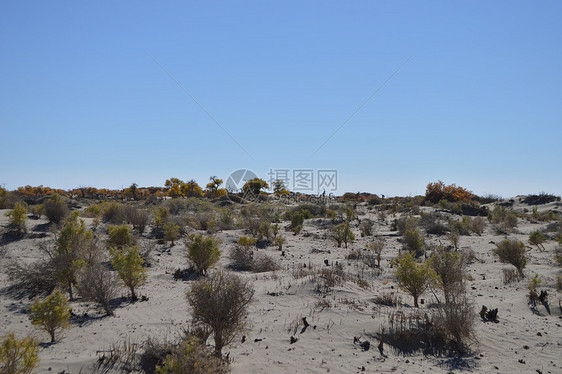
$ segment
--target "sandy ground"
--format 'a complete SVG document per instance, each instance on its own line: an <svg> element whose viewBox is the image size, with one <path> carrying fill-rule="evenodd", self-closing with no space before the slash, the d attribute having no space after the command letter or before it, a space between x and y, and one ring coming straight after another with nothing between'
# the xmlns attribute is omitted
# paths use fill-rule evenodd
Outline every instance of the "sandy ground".
<svg viewBox="0 0 562 374"><path fill-rule="evenodd" d="M345 259L352 249L363 250L371 238L360 238L358 227L353 227L357 239L347 248L337 248L316 219L307 220L303 232L295 237L291 232L282 232L287 239L284 256L273 247L257 250L274 258L281 264L282 270L257 274L237 272L253 281L256 296L249 315L251 325L242 344L240 339L224 350L232 361L232 373L345 373L366 372L375 373L394 372L399 373L422 372L443 373L464 371L478 373L562 373L562 324L559 301L562 296L555 288L556 278L561 272L552 259L556 242L549 240L545 245L547 251L539 252L536 248L528 249L527 279L517 283L503 284L502 269L512 266L500 263L493 255L494 244L504 239L505 235L497 235L489 224L482 236L460 236L460 249L474 251L477 260L468 265L467 289L476 316L482 305L499 309L499 323L485 323L477 315L476 326L477 343L471 345L472 353L464 358L426 356L421 353L404 355L387 345L382 356L375 335L387 323L386 315L397 310L414 310L412 297L397 288L389 262L401 248L397 235L390 227L392 215L382 222L365 207L361 207L359 219L370 218L375 221L375 233L386 238L380 274L362 265L361 261ZM174 269L187 266L186 245L180 240L172 247L158 244L152 254L152 263L147 284L138 291L149 300L132 304L123 298L115 311L115 317L104 317L94 304L77 301L72 303L73 312L79 316L88 313L89 318L73 318L71 328L65 330L56 344L43 344L40 349L40 365L36 372L88 373L98 357L98 352L125 341L140 343L151 337L174 339L191 318L185 295L190 282L173 280ZM18 300L1 293L0 298L0 335L11 330L19 336L32 335L42 342L48 342L48 335L31 325L26 312L33 300ZM325 260L332 266L337 261L350 274L361 274L369 287L361 287L350 279L324 295L315 291L318 281L317 275L295 276L304 264L317 270L326 267ZM36 260L40 255L38 244L42 239L24 239L4 244L0 249L6 253L0 258L0 288L9 285L5 269L11 261L28 262ZM541 306L534 312L527 303L527 284L529 276L538 273L543 281L541 288L550 293L551 315ZM223 256L216 267L223 268L229 264L228 254L244 230L233 230L216 233L222 241ZM508 235L526 242L531 231L544 228L548 223L519 220L518 233ZM382 292L398 292L403 304L396 307L380 306L373 301ZM431 293L425 293L420 310L426 310L435 300ZM47 221L29 219L27 224L30 234ZM354 336L371 342L371 348L365 352L354 340ZM428 243L448 242L446 238L428 235ZM7 226L6 210L0 211L0 226ZM539 209L561 209L552 203ZM303 331L302 317L311 324ZM289 343L291 335L299 339L293 344ZM515 209L531 208L516 203ZM124 288L121 296L128 296Z"/></svg>

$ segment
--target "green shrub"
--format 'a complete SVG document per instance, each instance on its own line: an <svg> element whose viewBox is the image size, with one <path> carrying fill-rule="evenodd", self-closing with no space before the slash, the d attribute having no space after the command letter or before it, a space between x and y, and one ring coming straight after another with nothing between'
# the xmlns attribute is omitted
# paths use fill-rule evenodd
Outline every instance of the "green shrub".
<svg viewBox="0 0 562 374"><path fill-rule="evenodd" d="M27 210L25 206L20 203L16 203L12 211L6 213L6 216L9 217L9 223L11 228L17 233L21 235L27 232L25 221L28 219L27 214Z"/></svg>
<svg viewBox="0 0 562 374"><path fill-rule="evenodd" d="M174 347L171 352L164 359L162 365L157 367L155 373L158 374L182 374L186 373L195 374L220 374L229 372L227 363L220 358L214 356L212 350L195 337L188 337L181 342L178 346Z"/></svg>
<svg viewBox="0 0 562 374"><path fill-rule="evenodd" d="M392 262L392 264L395 268L395 275L401 288L412 295L414 299L414 306L419 308L418 299L428 288L432 279L435 279L435 274L427 262L419 264L411 253L404 253L396 257Z"/></svg>
<svg viewBox="0 0 562 374"><path fill-rule="evenodd" d="M67 297L59 290L55 290L52 294L42 301L36 301L31 307L29 317L33 325L37 325L42 329L50 334L51 338L51 343L55 342L55 334L57 330L67 328L70 326L68 321L70 317L70 310Z"/></svg>
<svg viewBox="0 0 562 374"><path fill-rule="evenodd" d="M413 230L406 230L402 238L403 248L414 254L417 258L423 254L424 240L423 236L417 228Z"/></svg>
<svg viewBox="0 0 562 374"><path fill-rule="evenodd" d="M437 252L433 254L429 260L429 264L438 277L438 283L443 291L446 303L455 302L464 292L465 258L459 252L447 252L440 248Z"/></svg>
<svg viewBox="0 0 562 374"><path fill-rule="evenodd" d="M187 245L188 247L188 258L196 267L200 275L206 275L209 268L215 264L219 260L221 253L215 240L213 237L205 237L201 234L190 235Z"/></svg>
<svg viewBox="0 0 562 374"><path fill-rule="evenodd" d="M337 246L340 247L343 242L346 248L348 247L348 243L356 239L350 227L349 223L347 221L343 223L336 226L331 229L331 237L337 242Z"/></svg>
<svg viewBox="0 0 562 374"><path fill-rule="evenodd" d="M123 224L124 225L114 226L111 225L107 227L108 233L108 238L106 243L108 247L114 247L121 248L125 246L131 246L135 244L135 240L133 236L131 228L127 225Z"/></svg>
<svg viewBox="0 0 562 374"><path fill-rule="evenodd" d="M45 214L50 222L58 224L64 220L69 213L69 210L64 198L57 194L53 194L44 204L45 208Z"/></svg>
<svg viewBox="0 0 562 374"><path fill-rule="evenodd" d="M546 240L546 238L541 232L537 230L530 233L529 238L528 240L529 244L537 246L540 252L545 250L545 248L543 244Z"/></svg>
<svg viewBox="0 0 562 374"><path fill-rule="evenodd" d="M165 232L164 238L166 241L170 241L172 246L176 245L175 244L175 240L178 238L179 232L179 226L176 224L170 222L164 225L164 234Z"/></svg>
<svg viewBox="0 0 562 374"><path fill-rule="evenodd" d="M38 352L38 345L34 338L30 337L27 337L21 340L16 338L14 333L11 332L4 336L0 342L0 373L5 374L27 374L32 373L33 369L39 364Z"/></svg>
<svg viewBox="0 0 562 374"><path fill-rule="evenodd" d="M512 240L506 239L496 245L494 252L499 258L502 263L507 263L512 264L516 268L520 275L522 275L527 262L525 254L525 244L518 240Z"/></svg>
<svg viewBox="0 0 562 374"><path fill-rule="evenodd" d="M131 298L133 301L137 300L136 289L144 284L147 278L147 270L143 266L144 262L139 253L139 246L129 246L122 249L114 248L110 250L112 266L116 269L125 286L128 287L131 292Z"/></svg>
<svg viewBox="0 0 562 374"><path fill-rule="evenodd" d="M374 222L368 219L363 219L359 227L361 236L361 237L372 236L373 234L373 230Z"/></svg>
<svg viewBox="0 0 562 374"><path fill-rule="evenodd" d="M301 213L294 213L291 219L291 227L295 235L299 234L301 231L303 227L305 216Z"/></svg>
<svg viewBox="0 0 562 374"><path fill-rule="evenodd" d="M491 223L495 225L498 230L505 233L510 232L516 227L517 227L518 219L516 215L513 211L509 210L502 206L497 205L492 212L488 215L488 219Z"/></svg>
<svg viewBox="0 0 562 374"><path fill-rule="evenodd" d="M252 237L245 236L241 236L236 243L244 247L249 247L253 245L257 242L257 239Z"/></svg>

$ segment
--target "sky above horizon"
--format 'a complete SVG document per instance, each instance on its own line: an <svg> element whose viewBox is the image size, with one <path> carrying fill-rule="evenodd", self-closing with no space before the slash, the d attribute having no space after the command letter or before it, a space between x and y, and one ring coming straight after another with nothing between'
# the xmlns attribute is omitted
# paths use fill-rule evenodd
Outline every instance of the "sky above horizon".
<svg viewBox="0 0 562 374"><path fill-rule="evenodd" d="M50 2L30 1L0 3L0 130L0 184L11 190L27 184L67 189L83 186L123 188L134 182L141 186L163 186L166 178L195 179L203 188L212 174L225 179L235 170L248 169L267 180L269 171L311 171L337 170L337 194L362 191L393 196L422 195L428 182L456 183L480 195L491 194L507 197L544 191L562 196L562 38L562 2L499 1L495 2L406 1L160 2Z"/></svg>

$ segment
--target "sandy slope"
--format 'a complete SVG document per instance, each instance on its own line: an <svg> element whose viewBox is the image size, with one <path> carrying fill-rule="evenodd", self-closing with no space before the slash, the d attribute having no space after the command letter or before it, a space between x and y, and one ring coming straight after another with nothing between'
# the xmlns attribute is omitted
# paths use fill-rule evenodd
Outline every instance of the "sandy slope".
<svg viewBox="0 0 562 374"><path fill-rule="evenodd" d="M304 232L297 236L283 232L288 240L284 256L272 247L258 250L277 259L284 270L261 274L239 273L253 281L256 291L250 317L252 325L243 344L239 341L224 351L230 353L232 373L293 373L414 372L444 373L460 370L481 373L506 373L523 372L562 373L562 323L558 301L562 296L554 288L556 275L560 274L553 261L554 241L546 243L547 252L530 249L526 274L540 273L544 288L550 293L551 315L541 306L535 314L527 304L527 280L514 284L503 285L501 269L510 267L501 263L492 255L493 243L504 239L488 227L483 236L461 236L460 248L473 250L478 260L469 265L468 293L475 306L475 315L482 305L499 309L499 323L476 322L478 343L472 346L474 353L462 359L443 357L426 357L421 353L405 356L385 345L384 358L377 349L378 341L374 336L386 322L386 315L397 309L374 304L374 298L383 292L400 292L403 304L399 309L412 310L413 299L397 289L388 261L396 255L401 246L395 233L390 230L390 217L384 222L377 221L376 216L369 213L360 217L376 220L376 233L387 238L382 264L383 272L378 276L359 262L345 259L351 249L363 249L370 238L360 238L356 227L357 240L348 249L336 247L314 219L306 222ZM131 304L123 298L119 303L115 317L103 317L93 305L77 302L72 303L73 312L79 316L88 313L89 318L77 317L58 343L41 347L39 372L87 372L97 358L96 351L107 349L113 344L128 341L139 343L150 337L174 338L190 319L185 294L190 282L174 281L172 274L174 270L187 265L185 245L179 241L173 248L158 245L153 254L148 283L139 292L148 297L148 301ZM361 271L369 286L366 290L350 280L323 296L314 290L319 280L314 276L295 277L305 263L317 270L325 266L325 259L332 266L336 261L344 266L346 272L354 274ZM43 342L49 338L31 325L25 313L31 300L15 300L2 293L0 297L0 332L14 331L20 336L31 334ZM40 255L37 245L41 239L24 239L3 245L6 252L0 260L0 288L9 284L4 270L10 261L32 261ZM227 255L243 231L233 230L216 234L223 242L223 256L217 268L224 268L228 263ZM519 233L509 236L526 242L530 232L547 224L520 220ZM371 342L371 348L365 352L354 341L354 336ZM435 300L429 292L423 296L422 311ZM30 232L45 221L29 220L28 227ZM446 242L446 238L428 236L429 243ZM304 316L311 325L304 332L301 320ZM4 227L8 220L0 210L0 222ZM295 344L290 343L291 335L299 339ZM540 209L557 208L552 206L545 206Z"/></svg>

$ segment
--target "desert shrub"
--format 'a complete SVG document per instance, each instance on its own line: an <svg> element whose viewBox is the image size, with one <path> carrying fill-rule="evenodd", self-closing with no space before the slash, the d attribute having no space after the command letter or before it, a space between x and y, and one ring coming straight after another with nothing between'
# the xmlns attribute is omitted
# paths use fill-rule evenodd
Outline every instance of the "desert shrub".
<svg viewBox="0 0 562 374"><path fill-rule="evenodd" d="M561 198L552 194L544 193L546 192L541 192L541 193L533 195L528 195L523 198L522 202L528 205L537 205L546 204L555 201L560 201Z"/></svg>
<svg viewBox="0 0 562 374"><path fill-rule="evenodd" d="M30 264L14 264L8 268L8 273L9 279L14 283L6 290L11 294L19 298L26 296L32 298L40 295L44 296L48 295L58 286L59 282L56 275L55 266L51 258L45 258Z"/></svg>
<svg viewBox="0 0 562 374"><path fill-rule="evenodd" d="M215 264L218 260L220 258L221 252L218 247L217 243L213 237L205 237L201 234L197 234L189 236L187 244L188 250L188 258L197 268L200 275L206 275L209 268Z"/></svg>
<svg viewBox="0 0 562 374"><path fill-rule="evenodd" d="M488 215L488 219L491 223L495 225L498 231L506 233L512 231L517 225L518 220L516 215L513 211L509 210L502 206L496 205L493 211Z"/></svg>
<svg viewBox="0 0 562 374"><path fill-rule="evenodd" d="M385 241L382 239L378 239L368 244L367 243L367 248L370 252L363 256L363 261L367 266L380 268L381 255L385 245Z"/></svg>
<svg viewBox="0 0 562 374"><path fill-rule="evenodd" d="M45 214L50 222L58 224L64 220L69 213L69 209L63 197L57 194L53 194L44 204L45 208Z"/></svg>
<svg viewBox="0 0 562 374"><path fill-rule="evenodd" d="M31 307L29 317L33 325L37 325L51 335L51 343L55 343L55 334L57 330L69 327L70 310L67 297L59 290L55 290L52 294L42 301L36 301Z"/></svg>
<svg viewBox="0 0 562 374"><path fill-rule="evenodd" d="M110 225L107 229L108 233L107 246L112 247L122 248L126 246L131 246L135 244L135 240L131 229L128 225L122 224L124 225L114 226Z"/></svg>
<svg viewBox="0 0 562 374"><path fill-rule="evenodd" d="M546 237L539 231L538 230L531 232L528 240L529 244L537 246L537 247L540 251L544 251L545 249L544 245L542 244L546 241Z"/></svg>
<svg viewBox="0 0 562 374"><path fill-rule="evenodd" d="M422 233L417 229L412 230L406 230L403 236L402 240L403 248L408 251L412 253L417 257L421 256L423 253L424 243L424 239Z"/></svg>
<svg viewBox="0 0 562 374"><path fill-rule="evenodd" d="M235 246L230 255L230 261L231 259L230 267L235 270L242 271L248 271L252 269L254 258L253 250L251 250L249 246L240 245Z"/></svg>
<svg viewBox="0 0 562 374"><path fill-rule="evenodd" d="M278 247L278 250L281 251L283 247L283 243L284 245L286 243L286 239L284 236L280 235L276 235L274 240L273 241L273 245Z"/></svg>
<svg viewBox="0 0 562 374"><path fill-rule="evenodd" d="M184 338L178 345L173 347L168 355L164 358L163 363L156 368L155 374L182 374L186 373L195 374L217 374L229 372L227 363L220 358L213 354L212 349L208 348L205 344L195 337Z"/></svg>
<svg viewBox="0 0 562 374"><path fill-rule="evenodd" d="M326 218L333 219L337 218L336 217L336 211L332 209L327 208L329 209L326 209Z"/></svg>
<svg viewBox="0 0 562 374"><path fill-rule="evenodd" d="M137 230L138 234L143 234L149 221L149 217L150 217L149 213L146 209L142 209L131 206L127 206L123 208L124 212L127 222L133 225L133 229Z"/></svg>
<svg viewBox="0 0 562 374"><path fill-rule="evenodd" d="M278 263L270 256L261 254L258 254L253 260L251 271L255 273L259 273L273 271L278 270L280 267Z"/></svg>
<svg viewBox="0 0 562 374"><path fill-rule="evenodd" d="M87 230L84 221L78 218L78 212L74 212L65 220L64 225L58 234L56 242L56 248L54 252L50 254L53 260L56 275L61 283L68 289L69 296L72 301L73 297L73 286L76 282L76 279L79 272L86 264L84 257L84 252L91 246L93 239L93 234L91 230Z"/></svg>
<svg viewBox="0 0 562 374"><path fill-rule="evenodd" d="M523 274L523 269L525 268L527 261L525 254L525 246L523 242L516 240L512 240L506 239L496 245L496 249L494 250L494 254L497 255L502 263L508 263L514 266L521 275Z"/></svg>
<svg viewBox="0 0 562 374"><path fill-rule="evenodd" d="M112 203L107 203L103 205L102 210L102 215L104 222L106 222L117 225L123 224L126 220L126 217L124 209L124 205L116 202L110 202Z"/></svg>
<svg viewBox="0 0 562 374"><path fill-rule="evenodd" d="M301 231L303 227L305 216L300 212L296 213L294 213L291 219L291 228L296 236L297 235L301 232Z"/></svg>
<svg viewBox="0 0 562 374"><path fill-rule="evenodd" d="M391 228L392 230L397 231L398 231L399 235L404 235L404 233L408 230L415 230L417 227L419 219L414 217L407 216L403 216L393 221Z"/></svg>
<svg viewBox="0 0 562 374"><path fill-rule="evenodd" d="M450 222L450 230L455 232L459 234L460 235L469 235L470 233L471 218L467 216L463 216L461 220L457 220L453 219Z"/></svg>
<svg viewBox="0 0 562 374"><path fill-rule="evenodd" d="M471 232L472 232L480 236L481 236L484 231L486 227L486 221L481 217L476 217L471 220L469 228Z"/></svg>
<svg viewBox="0 0 562 374"><path fill-rule="evenodd" d="M231 230L235 228L236 226L234 218L234 216L231 210L224 210L220 215L218 221L218 227L223 230Z"/></svg>
<svg viewBox="0 0 562 374"><path fill-rule="evenodd" d="M98 303L103 308L107 315L113 316L113 311L110 304L111 300L116 297L119 286L117 277L103 265L98 263L83 270L79 277L77 289L79 294L84 300Z"/></svg>
<svg viewBox="0 0 562 374"><path fill-rule="evenodd" d="M361 237L372 236L373 234L373 230L374 222L368 219L363 219L359 227L361 236Z"/></svg>
<svg viewBox="0 0 562 374"><path fill-rule="evenodd" d="M557 264L562 267L562 246L559 246L555 248L554 259Z"/></svg>
<svg viewBox="0 0 562 374"><path fill-rule="evenodd" d="M331 238L336 241L338 247L341 247L342 243L345 244L345 248L347 248L349 242L355 241L355 236L351 230L349 222L345 222L340 224L336 226L331 229Z"/></svg>
<svg viewBox="0 0 562 374"><path fill-rule="evenodd" d="M453 350L461 354L467 353L467 343L471 342L476 340L474 323L475 321L475 315L473 305L466 299L465 295L452 302L441 304L434 310L432 317L432 327L434 336L443 336L447 341L451 341L454 345Z"/></svg>
<svg viewBox="0 0 562 374"><path fill-rule="evenodd" d="M344 217L347 222L350 222L356 218L357 218L357 214L352 206L346 206L344 210Z"/></svg>
<svg viewBox="0 0 562 374"><path fill-rule="evenodd" d="M253 196L257 196L259 195L261 190L264 189L269 189L269 186L267 182L259 178L255 178L250 180L249 180L244 184L243 189L245 196L249 195Z"/></svg>
<svg viewBox="0 0 562 374"><path fill-rule="evenodd" d="M164 238L166 241L170 241L172 246L174 246L175 240L177 240L179 233L179 226L176 224L171 222L164 225Z"/></svg>
<svg viewBox="0 0 562 374"><path fill-rule="evenodd" d="M154 225L158 228L163 228L163 227L167 221L169 216L169 210L164 207L160 206L155 209L154 214Z"/></svg>
<svg viewBox="0 0 562 374"><path fill-rule="evenodd" d="M471 200L474 196L471 192L461 187L458 187L454 184L452 184L447 186L441 181L433 183L429 183L426 188L425 200L433 203L437 203L443 200L450 202L455 202L462 201L466 202Z"/></svg>
<svg viewBox="0 0 562 374"><path fill-rule="evenodd" d="M110 250L112 266L117 270L119 276L125 285L131 292L131 300L137 300L136 289L144 284L147 278L147 270L143 266L144 262L139 253L139 247L135 246L126 246L121 249L117 248L111 248Z"/></svg>
<svg viewBox="0 0 562 374"><path fill-rule="evenodd" d="M441 235L445 234L449 231L449 227L445 224L445 219L442 214L435 212L429 213L422 213L421 218L419 222L421 226L425 229L427 234Z"/></svg>
<svg viewBox="0 0 562 374"><path fill-rule="evenodd" d="M32 205L29 207L29 211L34 219L40 219L44 214L45 216L45 208L44 204L35 204L37 205Z"/></svg>
<svg viewBox="0 0 562 374"><path fill-rule="evenodd" d="M17 339L14 333L11 332L1 338L0 343L0 373L5 374L30 374L39 363L38 352L38 345L34 338L28 337L21 339Z"/></svg>
<svg viewBox="0 0 562 374"><path fill-rule="evenodd" d="M507 284L521 281L524 277L520 272L515 269L502 269L503 276L503 280L504 284Z"/></svg>
<svg viewBox="0 0 562 374"><path fill-rule="evenodd" d="M377 296L374 301L376 304L388 306L396 306L401 304L401 299L396 293L392 292L386 292L379 295Z"/></svg>
<svg viewBox="0 0 562 374"><path fill-rule="evenodd" d="M459 243L460 237L459 232L455 230L452 230L452 231L448 233L447 237L452 247L456 250L458 250Z"/></svg>
<svg viewBox="0 0 562 374"><path fill-rule="evenodd" d="M418 263L412 253L403 253L394 259L392 263L395 268L395 275L401 288L412 295L414 299L414 306L419 307L418 302L418 298L426 291L430 284L430 281L436 277L428 262L422 263Z"/></svg>
<svg viewBox="0 0 562 374"><path fill-rule="evenodd" d="M465 289L464 283L465 267L465 261L464 256L457 252L449 252L445 251L440 248L437 252L433 254L429 261L431 267L438 277L438 283L443 291L446 304L457 300L459 296L463 294Z"/></svg>
<svg viewBox="0 0 562 374"><path fill-rule="evenodd" d="M317 283L315 290L320 293L325 294L331 291L335 287L341 285L346 281L347 277L345 273L341 264L336 264L330 267L325 267L319 270L315 279Z"/></svg>
<svg viewBox="0 0 562 374"><path fill-rule="evenodd" d="M25 234L27 230L25 222L28 218L27 215L27 211L26 207L22 204L18 202L14 206L13 210L11 212L7 212L5 216L9 217L9 222L10 228L16 232L17 234L21 235Z"/></svg>
<svg viewBox="0 0 562 374"><path fill-rule="evenodd" d="M192 314L194 322L212 329L215 345L215 355L219 357L222 355L222 348L230 343L239 333L245 329L247 323L248 307L253 298L254 292L252 286L241 278L234 275L222 272L218 272L193 283L191 288L187 295L188 302L192 308Z"/></svg>

